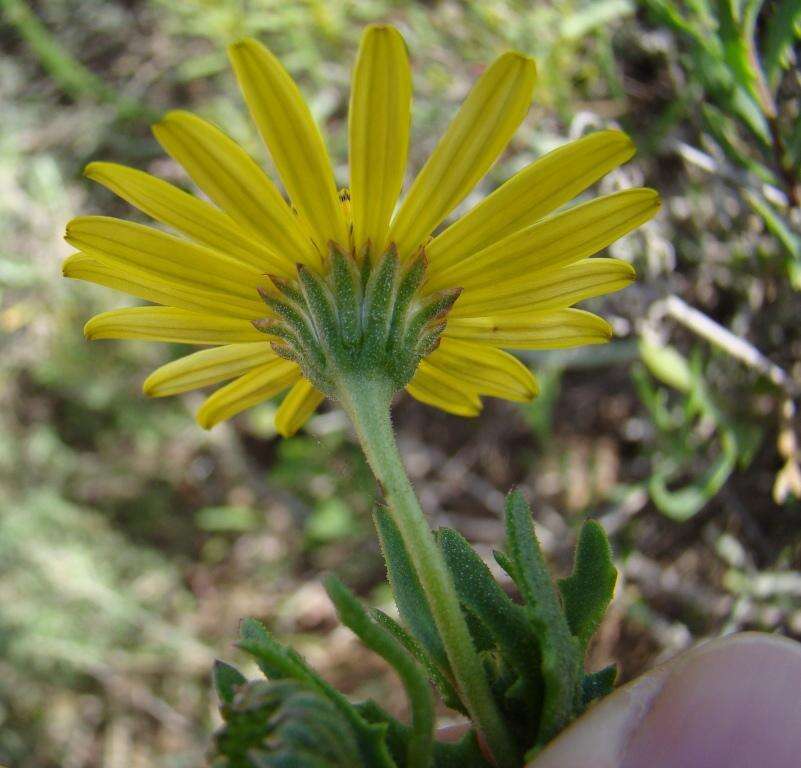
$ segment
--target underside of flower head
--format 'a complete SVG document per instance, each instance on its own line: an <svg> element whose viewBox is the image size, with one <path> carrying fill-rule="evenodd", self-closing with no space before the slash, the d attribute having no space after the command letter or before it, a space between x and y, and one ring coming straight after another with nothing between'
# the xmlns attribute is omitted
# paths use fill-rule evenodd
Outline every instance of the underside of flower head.
<svg viewBox="0 0 801 768"><path fill-rule="evenodd" d="M422 252L407 264L402 264L392 243L378 259L371 259L369 243L358 258L331 242L322 275L300 263L297 267L297 283L271 275L273 290L263 288L259 291L272 316L253 321L256 328L275 338L270 344L278 356L296 363L307 379L326 395L337 398L343 376L384 377L397 392L412 379L420 361L436 349L446 326L446 316L461 292L459 288L444 289L423 297L418 292L425 275L425 257Z"/></svg>
<svg viewBox="0 0 801 768"><path fill-rule="evenodd" d="M69 223L66 240L78 251L65 262L64 274L131 294L151 305L105 312L86 323L88 338L135 338L208 346L159 368L144 383L148 395L163 396L223 383L202 405L197 419L205 428L289 389L276 414L276 428L285 436L298 430L326 396L336 396L338 374L381 375L422 402L462 416L477 415L485 396L525 401L537 394L536 379L507 349L545 349L606 342L612 333L604 319L572 306L587 298L618 290L635 279L632 266L618 259L591 257L653 216L659 205L657 193L647 189L625 190L553 213L634 154L632 142L620 131L599 131L555 150L523 169L456 221L441 227L505 149L528 109L536 76L533 61L515 52L502 55L482 74L400 203L409 142L411 78L406 45L393 27L374 25L365 30L354 70L349 111L350 197L342 200L321 135L294 81L273 55L254 39L233 44L229 53L246 102L280 177L282 190L246 152L211 123L185 112L170 112L154 128L155 137L209 199L210 203L141 171L109 163L91 163L86 174L180 235L107 217L83 216Z"/></svg>

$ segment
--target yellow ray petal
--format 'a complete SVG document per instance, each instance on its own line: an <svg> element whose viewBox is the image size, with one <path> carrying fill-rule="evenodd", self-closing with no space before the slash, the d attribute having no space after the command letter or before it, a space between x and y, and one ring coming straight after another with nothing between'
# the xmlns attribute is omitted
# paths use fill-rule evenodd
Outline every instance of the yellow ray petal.
<svg viewBox="0 0 801 768"><path fill-rule="evenodd" d="M539 393L539 387L532 373L515 357L497 348L450 338L443 338L439 347L426 358L426 362L432 367L450 375L478 394L525 402L530 401Z"/></svg>
<svg viewBox="0 0 801 768"><path fill-rule="evenodd" d="M572 309L564 309L548 312L531 312L523 310L510 314L469 318L455 318L448 321L445 333L447 339L457 339L509 349L554 349L609 342L612 336L612 327L602 318L584 310Z"/></svg>
<svg viewBox="0 0 801 768"><path fill-rule="evenodd" d="M110 263L152 271L166 279L174 280L190 287L223 292L241 299L258 302L257 286L263 281L263 275L254 267L240 263L221 253L140 224L101 216L87 216L74 219L68 223L65 238L67 242L86 253L95 255Z"/></svg>
<svg viewBox="0 0 801 768"><path fill-rule="evenodd" d="M306 220L318 238L318 244L323 246L331 239L346 247L348 243L348 235L330 162L320 133L296 84L273 54L254 39L244 39L229 47L229 54L241 89L251 114L268 148L292 203Z"/></svg>
<svg viewBox="0 0 801 768"><path fill-rule="evenodd" d="M93 162L88 165L84 172L87 177L103 185L151 217L179 230L198 242L226 254L239 261L256 267L263 272L275 272L286 275L293 275L294 267L284 256L276 255L239 225L227 214L210 204L164 181L144 172L113 163Z"/></svg>
<svg viewBox="0 0 801 768"><path fill-rule="evenodd" d="M520 171L437 237L427 246L426 251L433 275L457 261L490 245L498 240L533 223L575 197L611 170L629 160L635 152L634 145L626 134L618 131L604 130L589 135L552 151Z"/></svg>
<svg viewBox="0 0 801 768"><path fill-rule="evenodd" d="M543 312L548 310L565 308L585 299L619 290L632 282L637 277L632 265L620 260L605 258L591 258L557 269L534 274L530 278L511 281L496 286L463 292L451 311L450 317L472 317L510 313L525 307L531 311Z"/></svg>
<svg viewBox="0 0 801 768"><path fill-rule="evenodd" d="M295 434L306 422L325 398L323 394L317 390L311 382L305 379L301 379L292 388L282 402L275 416L275 424L277 432L286 438Z"/></svg>
<svg viewBox="0 0 801 768"><path fill-rule="evenodd" d="M473 188L503 151L528 110L536 77L536 69L533 61L519 54L510 52L499 57L480 77L442 138L413 183L391 226L389 239L395 242L402 257L411 254Z"/></svg>
<svg viewBox="0 0 801 768"><path fill-rule="evenodd" d="M371 25L364 31L353 75L349 113L350 189L354 231L354 242L358 253L369 239L373 254L383 253L391 215L401 190L406 164L409 138L411 99L411 76L405 43L398 31L389 26Z"/></svg>
<svg viewBox="0 0 801 768"><path fill-rule="evenodd" d="M64 276L98 284L150 302L190 310L251 320L265 316L265 307L260 301L246 301L225 292L197 288L173 279L166 279L153 271L107 262L101 257L77 252L65 260L62 269Z"/></svg>
<svg viewBox="0 0 801 768"><path fill-rule="evenodd" d="M143 388L144 393L153 397L162 397L200 388L239 376L255 368L259 368L277 359L269 342L262 341L255 343L246 343L232 344L205 349L188 355L159 367L144 381Z"/></svg>
<svg viewBox="0 0 801 768"><path fill-rule="evenodd" d="M431 365L424 359L419 365L412 380L406 387L407 392L419 401L452 414L467 417L473 417L480 413L482 406L480 399L472 390L465 388L462 382L454 376Z"/></svg>
<svg viewBox="0 0 801 768"><path fill-rule="evenodd" d="M153 127L153 133L166 152L181 164L195 183L235 221L262 240L274 254L290 266L298 262L319 265L319 254L281 194L267 175L243 149L215 126L188 112L172 111Z"/></svg>
<svg viewBox="0 0 801 768"><path fill-rule="evenodd" d="M177 343L198 344L227 344L239 342L263 342L268 338L246 320L168 307L143 306L109 311L93 316L84 327L84 333L87 339L137 339Z"/></svg>
<svg viewBox="0 0 801 768"><path fill-rule="evenodd" d="M544 219L500 240L481 251L456 262L450 268L427 277L426 290L431 292L452 286L458 286L466 290L497 286L505 281L517 282L535 272L554 269L585 258L601 250L654 216L660 206L659 196L654 190L642 188L627 190L595 199Z"/></svg>
<svg viewBox="0 0 801 768"><path fill-rule="evenodd" d="M249 372L214 392L203 404L196 415L197 422L205 429L209 429L219 422L229 418L240 412L275 396L302 378L300 369L292 362L277 358L267 364Z"/></svg>

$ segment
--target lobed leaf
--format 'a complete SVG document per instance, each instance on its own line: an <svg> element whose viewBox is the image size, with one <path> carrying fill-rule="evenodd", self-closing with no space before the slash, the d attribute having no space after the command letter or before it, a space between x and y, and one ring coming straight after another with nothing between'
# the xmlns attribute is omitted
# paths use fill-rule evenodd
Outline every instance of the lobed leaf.
<svg viewBox="0 0 801 768"><path fill-rule="evenodd" d="M573 718L579 701L579 686L582 664L581 649L577 640L572 636L534 532L530 510L520 491L514 491L507 496L506 509L507 547L532 626L538 637L542 656L542 672L545 688L537 744L544 744Z"/></svg>
<svg viewBox="0 0 801 768"><path fill-rule="evenodd" d="M485 563L459 533L449 528L442 528L437 533L438 542L452 576L460 602L477 617L490 633L502 656L522 677L526 684L526 701L533 701L536 709L541 695L540 658L538 640L527 619L525 610L510 599L497 583Z"/></svg>
<svg viewBox="0 0 801 768"><path fill-rule="evenodd" d="M575 555L573 570L571 576L560 581L559 586L562 596L566 618L572 633L585 648L599 625L612 598L617 577L617 572L612 561L611 549L603 528L596 521L587 521L582 527Z"/></svg>

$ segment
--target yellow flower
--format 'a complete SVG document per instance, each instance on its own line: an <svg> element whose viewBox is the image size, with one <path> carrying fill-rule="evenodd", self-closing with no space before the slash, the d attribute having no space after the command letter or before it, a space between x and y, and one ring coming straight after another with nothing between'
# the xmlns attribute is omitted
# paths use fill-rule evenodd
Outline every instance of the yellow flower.
<svg viewBox="0 0 801 768"><path fill-rule="evenodd" d="M98 314L86 324L86 337L144 339L209 346L157 369L143 384L147 395L165 396L228 381L205 401L196 418L205 428L289 389L275 416L277 429L286 436L298 430L324 399L323 386L287 340L294 332L279 327L283 317L271 303L304 289L328 291L334 253L377 271L382 254L391 254L397 264L389 276L395 288L416 262L422 263L420 280L410 301L415 311L446 296L436 316L429 313L406 390L420 401L466 417L480 413L482 395L524 401L537 395L536 379L507 349L545 349L606 342L612 333L604 319L571 306L584 299L621 289L635 278L631 265L616 259L590 257L652 217L660 205L655 191L634 188L553 213L634 153L633 145L624 133L602 130L555 150L517 173L470 211L437 234L439 226L476 185L505 148L529 108L536 75L533 61L517 53L502 54L481 76L396 210L406 168L410 121L411 77L406 47L398 31L386 26L369 26L363 37L354 71L349 114L350 194L339 194L323 140L295 83L274 56L250 38L231 46L230 57L250 111L269 150L291 205L252 157L213 125L184 111L171 112L153 128L156 138L212 202L206 202L141 171L110 163L91 163L85 173L153 218L184 234L184 239L147 226L101 216L79 217L68 224L66 240L78 250L64 263L64 275L116 289L156 304Z"/></svg>

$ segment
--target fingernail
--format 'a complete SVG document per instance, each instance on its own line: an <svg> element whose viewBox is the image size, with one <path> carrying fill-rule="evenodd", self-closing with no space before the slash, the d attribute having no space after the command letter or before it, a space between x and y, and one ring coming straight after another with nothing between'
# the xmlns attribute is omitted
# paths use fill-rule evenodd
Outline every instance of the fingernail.
<svg viewBox="0 0 801 768"><path fill-rule="evenodd" d="M748 633L709 642L674 659L600 702L545 750L530 768L797 768L801 763L801 645L781 637Z"/></svg>

